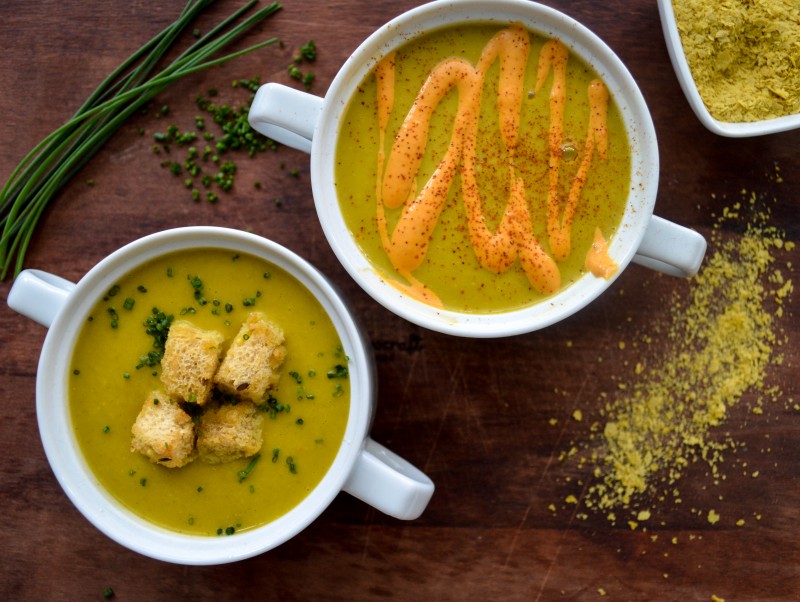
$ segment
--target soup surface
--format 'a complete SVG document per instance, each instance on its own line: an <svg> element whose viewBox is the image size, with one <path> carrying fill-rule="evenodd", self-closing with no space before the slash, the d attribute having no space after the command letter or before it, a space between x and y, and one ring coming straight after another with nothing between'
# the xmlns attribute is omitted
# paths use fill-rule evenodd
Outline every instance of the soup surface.
<svg viewBox="0 0 800 602"><path fill-rule="evenodd" d="M443 28L409 41L383 59L358 87L342 118L337 146L335 179L340 207L351 233L376 270L391 284L434 306L465 312L503 312L530 305L558 292L589 271L606 278L616 269L606 253L606 244L619 228L629 192L631 156L629 144L620 112L596 73L558 41L537 36L522 26L476 23Z"/></svg>
<svg viewBox="0 0 800 602"><path fill-rule="evenodd" d="M72 420L84 456L100 483L126 507L149 521L179 532L209 535L228 535L270 522L297 506L323 478L339 450L348 418L350 394L346 353L328 314L305 287L285 271L256 257L215 249L176 252L148 263L121 279L94 308L81 331L72 358L69 395ZM151 463L144 455L131 452L131 428L148 392L160 388L160 365L152 355L154 338L146 332L145 321L154 316L154 310L224 334L226 348L250 312L259 311L284 330L287 353L278 384L271 391L271 402L258 405L263 412L263 444L259 456L213 465L196 460L181 468L168 468Z"/></svg>

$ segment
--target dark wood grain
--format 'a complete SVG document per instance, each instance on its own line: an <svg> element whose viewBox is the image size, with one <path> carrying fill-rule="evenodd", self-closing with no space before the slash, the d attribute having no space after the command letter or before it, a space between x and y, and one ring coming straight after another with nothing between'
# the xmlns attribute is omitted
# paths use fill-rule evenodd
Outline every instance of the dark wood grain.
<svg viewBox="0 0 800 602"><path fill-rule="evenodd" d="M343 493L305 532L276 550L237 564L215 567L182 567L151 560L120 547L91 526L68 501L51 472L39 441L35 405L35 374L45 329L0 306L0 535L0 598L7 600L94 600L110 585L118 600L231 599L322 600L592 600L605 597L615 600L794 600L800 595L800 413L784 403L769 405L761 416L736 406L718 435L730 434L740 445L725 464L725 479L715 484L700 464L689 467L681 482L682 506L663 505L647 530L612 525L600 514L582 518L563 500L592 478L575 464L558 462L559 456L587 436L588 424L570 420L575 408L597 418L604 393L612 392L638 355L664 353L663 340L642 348L618 346L665 322L664 300L690 285L631 266L605 296L574 317L543 331L501 340L458 340L412 326L376 305L352 281L333 257L315 216L305 155L285 149L241 162L235 193L215 204L191 203L181 183L162 169L151 151L152 133L164 125L150 115L134 117L75 178L46 213L26 263L76 281L107 253L143 235L170 227L205 224L248 229L295 249L332 278L359 312L376 350L381 393L372 435L428 472L438 489L421 519L407 523L388 518ZM800 238L800 132L743 140L725 140L706 131L690 111L669 64L655 2L648 0L548 0L598 33L621 57L639 83L651 109L660 141L661 181L657 213L708 234L722 208L745 189L772 199L772 220L793 240ZM62 123L108 72L179 13L183 1L86 2L79 0L4 0L0 5L0 36L4 49L0 65L0 177L4 180L23 155L44 135ZM158 99L173 108L169 121L192 124L195 96L214 86L231 96L230 80L258 75L265 81L289 82L285 69L298 46L314 38L319 49L314 91L322 95L341 64L367 35L414 1L337 0L324 2L285 1L283 10L246 41L276 36L285 42L219 68L186 78ZM797 294L785 306L783 364L769 368L767 380L798 401L797 368L800 358ZM232 11L240 2L219 0L200 25ZM698 510L712 507L724 518L713 527ZM0 283L0 297L5 300L11 282ZM784 182L774 181L775 165L780 167Z"/></svg>

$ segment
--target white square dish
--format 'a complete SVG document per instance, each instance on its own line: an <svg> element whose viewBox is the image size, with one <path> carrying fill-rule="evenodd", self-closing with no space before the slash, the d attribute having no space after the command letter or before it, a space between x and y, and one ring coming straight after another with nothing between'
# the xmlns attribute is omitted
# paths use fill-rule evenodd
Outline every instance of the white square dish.
<svg viewBox="0 0 800 602"><path fill-rule="evenodd" d="M725 122L715 119L710 113L699 93L686 58L678 29L672 4L672 0L658 0L658 4L661 21L668 52L675 72L681 87L694 112L703 125L711 131L719 135L729 137L748 137L764 135L790 130L800 127L800 114L789 115L775 118L752 122Z"/></svg>

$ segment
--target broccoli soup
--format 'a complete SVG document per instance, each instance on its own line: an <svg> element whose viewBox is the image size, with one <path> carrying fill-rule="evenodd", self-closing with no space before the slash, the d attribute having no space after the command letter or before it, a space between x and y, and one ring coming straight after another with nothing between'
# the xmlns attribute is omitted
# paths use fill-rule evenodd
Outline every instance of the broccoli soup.
<svg viewBox="0 0 800 602"><path fill-rule="evenodd" d="M558 40L541 38L519 24L476 23L446 27L410 40L383 58L359 86L343 114L337 146L335 180L340 207L349 230L376 270L397 288L432 305L456 311L489 313L508 311L531 305L565 288L588 272L599 278L609 278L617 269L607 252L607 243L619 228L629 192L631 164L630 146L620 112L600 77Z"/></svg>
<svg viewBox="0 0 800 602"><path fill-rule="evenodd" d="M199 249L173 253L148 263L125 276L110 289L86 319L74 349L69 384L70 409L76 436L86 461L103 487L125 506L147 520L174 531L204 535L228 535L270 522L297 506L322 480L339 450L349 415L349 385L346 352L328 315L310 292L286 271L253 256L217 249Z"/></svg>

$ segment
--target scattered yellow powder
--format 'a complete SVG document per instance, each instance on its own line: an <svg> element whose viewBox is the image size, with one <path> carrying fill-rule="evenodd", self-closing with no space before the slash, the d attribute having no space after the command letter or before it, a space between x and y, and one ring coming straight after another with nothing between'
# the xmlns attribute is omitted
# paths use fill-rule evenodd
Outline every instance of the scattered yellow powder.
<svg viewBox="0 0 800 602"><path fill-rule="evenodd" d="M667 471L669 482L674 482L688 464L700 457L714 465L724 450L709 437L710 429L723 423L729 407L735 404L747 389L762 384L774 342L771 316L764 307L767 293L760 281L773 260L770 254L771 240L752 232L737 241L721 242L695 280L689 305L674 312L666 355L636 382L629 384L625 394L612 401L606 409L607 421L603 433L606 449L601 462L604 480L591 489L601 508L629 504L633 495L645 492L656 474Z"/></svg>
<svg viewBox="0 0 800 602"><path fill-rule="evenodd" d="M715 595L711 595L711 601L714 602L725 602L724 598L721 598Z"/></svg>
<svg viewBox="0 0 800 602"><path fill-rule="evenodd" d="M574 420L580 422L582 419L582 411L579 409L575 409L572 415L572 416Z"/></svg>
<svg viewBox="0 0 800 602"><path fill-rule="evenodd" d="M710 113L718 120L726 122L749 122L800 113L800 4L794 0L727 0L720 2L713 0L673 0L673 8L685 55L699 92Z"/></svg>
<svg viewBox="0 0 800 602"><path fill-rule="evenodd" d="M708 513L707 518L708 522L713 525L714 524L715 524L720 520L720 516L715 510L711 509Z"/></svg>
<svg viewBox="0 0 800 602"><path fill-rule="evenodd" d="M782 240L774 228L749 226L743 235L729 236L716 228L709 238L709 251L702 269L691 283L687 300L676 294L667 332L655 332L656 336L666 337L663 354L648 361L646 369L636 364L633 381L619 385L616 397L608 396L601 413L606 423L590 430L589 439L581 444L579 462L591 468L595 480L586 488L581 500L587 508L604 510L607 516L615 516L607 510L623 508L634 511L630 518L644 519L639 508L655 499L682 501L675 485L692 462L705 461L715 482L727 478L718 471L724 455L735 443L714 430L724 424L729 412L749 389L767 394L764 378L769 362L779 363L772 351L778 344L774 308L783 299L769 283L774 272L774 253L788 244L776 245L775 240ZM776 388L770 394L775 401L782 395ZM724 216L719 223L725 223L731 216ZM783 274L783 283L792 282ZM574 446L569 456L576 455Z"/></svg>

